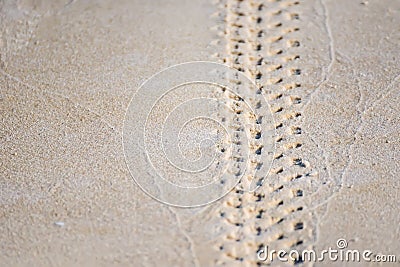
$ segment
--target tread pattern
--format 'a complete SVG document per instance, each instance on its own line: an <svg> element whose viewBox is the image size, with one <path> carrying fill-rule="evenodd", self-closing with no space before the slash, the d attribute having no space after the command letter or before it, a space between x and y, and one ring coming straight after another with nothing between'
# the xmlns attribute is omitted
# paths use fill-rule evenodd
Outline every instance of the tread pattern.
<svg viewBox="0 0 400 267"><path fill-rule="evenodd" d="M225 28L216 28L217 36L223 36L225 41L225 50L215 55L220 61L241 71L256 82L261 91L253 94L262 94L267 97L274 115L276 134L276 146L275 157L269 176L264 178L263 186L254 193L245 193L239 188L227 196L219 209L218 214L225 223L225 235L216 242L215 249L220 250L223 255L214 261L217 266L255 266L275 264L282 266L282 262L275 261L271 263L258 261L256 256L259 249L265 245L272 249L295 249L299 251L311 248L315 233L313 222L313 213L307 210L303 198L307 194L311 193L313 174L312 169L308 161L302 157L303 144L300 123L302 116L302 96L307 94L302 89L301 77L302 73L299 49L301 42L299 23L300 18L299 1L291 0L250 1L234 0L227 0L216 3L220 11L217 15L224 19ZM284 263L290 266L304 263L300 257L294 262ZM267 108L256 105L255 108ZM255 164L262 165L262 161Z"/></svg>

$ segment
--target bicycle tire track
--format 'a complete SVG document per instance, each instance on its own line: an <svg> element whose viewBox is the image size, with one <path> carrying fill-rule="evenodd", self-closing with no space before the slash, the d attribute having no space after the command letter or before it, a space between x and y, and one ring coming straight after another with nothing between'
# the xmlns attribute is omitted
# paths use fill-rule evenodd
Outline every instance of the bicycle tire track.
<svg viewBox="0 0 400 267"><path fill-rule="evenodd" d="M263 178L263 186L253 193L246 193L238 188L226 197L222 206L217 213L225 223L225 235L216 241L215 248L224 255L215 260L217 266L260 266L268 263L257 261L256 252L266 244L272 249L295 249L299 251L311 248L315 236L314 215L305 208L303 198L309 192L313 177L312 169L309 162L302 157L302 130L300 126L303 105L301 96L306 96L301 83L301 55L298 49L301 45L299 22L300 14L298 1L257 1L226 0L218 2L218 6L225 19L225 27L217 36L224 36L226 49L216 56L224 63L241 71L251 78L261 90L253 93L255 97L261 94L268 98L275 119L276 141L275 158L268 176ZM300 258L293 262L286 262L288 266L304 263ZM255 108L269 108L255 105ZM262 165L262 162L257 162L256 166Z"/></svg>

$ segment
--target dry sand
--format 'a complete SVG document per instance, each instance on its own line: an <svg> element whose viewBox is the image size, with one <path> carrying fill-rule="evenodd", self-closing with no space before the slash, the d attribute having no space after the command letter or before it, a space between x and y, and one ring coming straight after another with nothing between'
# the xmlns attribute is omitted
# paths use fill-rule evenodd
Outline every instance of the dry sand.
<svg viewBox="0 0 400 267"><path fill-rule="evenodd" d="M274 249L325 249L336 246L338 238L346 239L350 248L400 256L400 164L400 89L400 1L295 0L269 1L102 1L90 3L86 1L22 1L0 1L0 103L1 115L0 138L0 266L257 266L256 253L262 244ZM174 208L158 202L144 193L133 180L125 163L121 138L125 113L131 99L142 83L153 74L175 64L198 60L218 62L240 69L258 85L269 102L275 120L276 138L275 159L262 187L253 194L234 190L217 202L203 207L188 209ZM377 263L347 263L326 261L315 266L373 266ZM382 264L382 266L398 266L399 262ZM274 262L277 267L294 263Z"/></svg>

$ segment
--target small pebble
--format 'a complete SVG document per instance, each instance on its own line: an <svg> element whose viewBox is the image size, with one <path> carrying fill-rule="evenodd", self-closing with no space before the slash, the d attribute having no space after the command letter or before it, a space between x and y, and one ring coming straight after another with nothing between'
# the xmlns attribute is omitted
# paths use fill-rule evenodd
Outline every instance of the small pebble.
<svg viewBox="0 0 400 267"><path fill-rule="evenodd" d="M65 223L60 221L61 222L57 222L53 223L57 226L62 227L66 224Z"/></svg>

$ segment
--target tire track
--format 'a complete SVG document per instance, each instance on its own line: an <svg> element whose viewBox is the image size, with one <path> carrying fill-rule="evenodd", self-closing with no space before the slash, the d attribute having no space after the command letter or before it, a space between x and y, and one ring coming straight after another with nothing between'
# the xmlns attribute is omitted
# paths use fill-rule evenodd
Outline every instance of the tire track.
<svg viewBox="0 0 400 267"><path fill-rule="evenodd" d="M302 90L301 77L302 73L300 52L301 40L299 24L300 15L299 2L291 0L257 1L226 0L217 3L224 17L225 29L218 34L224 36L226 44L225 51L218 55L222 62L241 71L251 78L261 90L254 93L254 98L261 94L268 99L275 119L276 145L275 158L268 177L256 177L263 181L263 186L253 193L246 193L239 187L225 198L223 204L218 213L223 221L226 235L218 239L214 247L224 255L215 260L217 265L240 266L255 266L267 264L256 260L256 252L267 244L270 249L302 250L311 248L315 233L313 222L313 214L306 209L304 196L311 193L313 175L310 163L302 157L303 142L301 124L303 105L301 98L307 94ZM296 265L304 262L300 257L294 262L287 262L286 265ZM263 162L257 162L252 168L262 167ZM254 107L261 109L269 108L258 106L256 102ZM285 263L276 261L273 263L281 266ZM249 101L254 103L254 99Z"/></svg>

